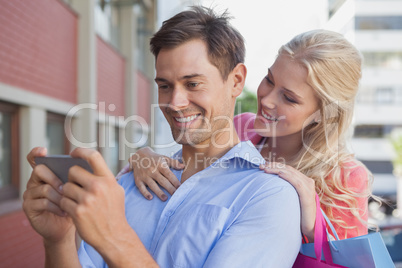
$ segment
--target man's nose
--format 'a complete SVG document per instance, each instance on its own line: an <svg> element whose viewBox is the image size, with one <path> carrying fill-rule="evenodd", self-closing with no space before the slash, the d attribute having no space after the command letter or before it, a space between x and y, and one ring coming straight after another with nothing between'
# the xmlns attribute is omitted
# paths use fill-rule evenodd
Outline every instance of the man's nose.
<svg viewBox="0 0 402 268"><path fill-rule="evenodd" d="M187 94L186 90L182 89L179 87L178 87L174 89L171 96L171 100L169 104L170 108L174 110L179 110L184 108L188 106L190 102L188 98L188 92Z"/></svg>

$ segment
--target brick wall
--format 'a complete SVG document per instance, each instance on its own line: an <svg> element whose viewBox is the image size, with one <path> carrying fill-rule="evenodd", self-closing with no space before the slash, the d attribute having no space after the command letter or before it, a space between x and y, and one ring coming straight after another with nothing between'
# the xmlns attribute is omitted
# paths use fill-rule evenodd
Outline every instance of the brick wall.
<svg viewBox="0 0 402 268"><path fill-rule="evenodd" d="M44 267L44 251L42 239L32 228L24 213L21 211L16 212L5 215L0 216L0 267L8 267L19 268L28 267L33 268L40 267Z"/></svg>
<svg viewBox="0 0 402 268"><path fill-rule="evenodd" d="M0 82L45 95L74 103L76 102L76 85L77 31L77 16L59 0L0 0Z"/></svg>
<svg viewBox="0 0 402 268"><path fill-rule="evenodd" d="M99 37L97 37L97 84L98 102L105 102L105 110L107 114L117 116L125 116L125 111L124 99L125 85L124 77L125 69L125 59L108 44ZM110 104L114 104L115 110L111 110L109 107Z"/></svg>

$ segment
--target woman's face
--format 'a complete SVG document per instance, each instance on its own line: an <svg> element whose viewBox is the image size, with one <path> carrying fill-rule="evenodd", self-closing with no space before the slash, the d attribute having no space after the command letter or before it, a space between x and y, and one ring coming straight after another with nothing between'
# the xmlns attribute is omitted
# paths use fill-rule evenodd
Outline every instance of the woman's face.
<svg viewBox="0 0 402 268"><path fill-rule="evenodd" d="M307 70L294 61L287 54L281 54L269 69L267 75L259 85L257 94L258 100L258 108L257 117L254 124L254 127L258 134L265 137L283 137L296 134L301 138L300 133L302 129L314 120L311 115L318 111L318 101L313 90L306 82L307 76Z"/></svg>

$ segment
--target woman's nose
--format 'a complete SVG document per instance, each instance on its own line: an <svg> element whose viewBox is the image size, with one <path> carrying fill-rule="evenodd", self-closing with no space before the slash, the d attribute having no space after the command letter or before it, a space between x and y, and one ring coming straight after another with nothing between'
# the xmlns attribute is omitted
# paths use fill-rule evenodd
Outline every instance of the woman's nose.
<svg viewBox="0 0 402 268"><path fill-rule="evenodd" d="M261 101L261 106L267 109L275 109L276 107L276 97L273 91L272 89L272 91L268 93L264 96L262 97L260 103Z"/></svg>

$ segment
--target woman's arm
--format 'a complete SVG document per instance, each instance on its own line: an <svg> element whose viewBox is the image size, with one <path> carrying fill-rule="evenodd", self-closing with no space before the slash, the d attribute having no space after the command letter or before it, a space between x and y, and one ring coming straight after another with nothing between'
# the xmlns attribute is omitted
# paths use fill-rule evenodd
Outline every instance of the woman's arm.
<svg viewBox="0 0 402 268"><path fill-rule="evenodd" d="M156 194L161 201L166 201L167 197L161 188L165 189L172 195L181 184L169 168L179 169L183 169L185 165L176 160L156 153L149 147L145 147L140 149L129 158L129 165L124 168L117 176L118 179L123 174L133 169L135 183L138 188L144 197L150 200L154 197L149 190ZM234 125L239 136L242 141L250 140L255 144L260 141L261 137L256 134L253 128L254 124L255 114L251 113L244 113L234 117Z"/></svg>

